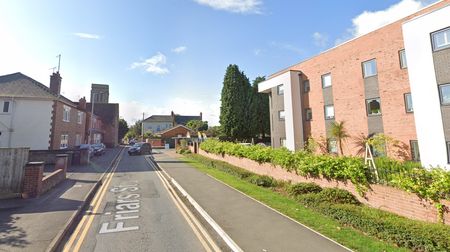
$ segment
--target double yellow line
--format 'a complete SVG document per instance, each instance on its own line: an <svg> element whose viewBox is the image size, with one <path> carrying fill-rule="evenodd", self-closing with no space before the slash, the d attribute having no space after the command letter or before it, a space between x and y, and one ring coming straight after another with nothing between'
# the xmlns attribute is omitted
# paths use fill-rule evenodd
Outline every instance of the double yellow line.
<svg viewBox="0 0 450 252"><path fill-rule="evenodd" d="M109 171L109 173L105 172L106 176L102 183L102 184L89 206L89 210L83 216L81 220L72 234L68 241L65 245L63 251L65 252L72 251L76 252L79 251L84 240L96 214L101 204L103 198L107 190L117 168L123 155L124 147L120 152L117 158L112 162L112 166ZM78 235L80 237L77 239Z"/></svg>
<svg viewBox="0 0 450 252"><path fill-rule="evenodd" d="M168 191L171 198L182 215L185 219L204 248L206 252L218 251L222 251L216 244L204 228L193 214L182 201L179 197L170 183L166 178L161 172L159 167L148 157L146 157L147 162L150 164L161 181L166 190Z"/></svg>

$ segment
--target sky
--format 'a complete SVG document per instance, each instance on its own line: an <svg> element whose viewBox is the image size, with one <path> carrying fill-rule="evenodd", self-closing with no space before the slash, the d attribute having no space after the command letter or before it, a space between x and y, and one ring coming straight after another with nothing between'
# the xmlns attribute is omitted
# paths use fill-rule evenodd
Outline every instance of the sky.
<svg viewBox="0 0 450 252"><path fill-rule="evenodd" d="M50 76L58 64L57 55L61 54L60 73L62 77L62 94L75 101L84 96L89 99L91 83L110 85L110 102L120 103L120 116L132 124L138 119L155 114L171 114L196 115L201 112L210 125L219 125L220 96L224 74L228 64L236 64L252 81L258 76L267 76L355 37L365 34L388 23L399 19L435 1L431 0L344 0L340 1L320 0L311 1L289 0L145 0L139 1L101 0L97 1L87 0L68 1L52 0L0 0L0 75L20 72L48 86Z"/></svg>

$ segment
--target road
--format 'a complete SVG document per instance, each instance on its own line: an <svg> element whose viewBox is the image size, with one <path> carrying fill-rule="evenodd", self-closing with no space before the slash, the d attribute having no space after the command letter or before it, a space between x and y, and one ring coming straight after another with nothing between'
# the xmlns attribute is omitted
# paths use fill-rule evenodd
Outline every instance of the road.
<svg viewBox="0 0 450 252"><path fill-rule="evenodd" d="M66 241L64 251L208 251L216 251L218 248L195 218L181 203L175 194L170 190L170 186L156 169L142 156L130 156L125 152L118 160L117 164L113 168L106 176L104 181L93 200L89 211L87 211L70 237Z"/></svg>

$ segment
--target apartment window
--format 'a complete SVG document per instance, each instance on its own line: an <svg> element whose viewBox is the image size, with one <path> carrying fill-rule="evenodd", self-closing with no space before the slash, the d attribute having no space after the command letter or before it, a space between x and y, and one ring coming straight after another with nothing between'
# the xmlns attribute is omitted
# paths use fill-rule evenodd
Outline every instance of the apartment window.
<svg viewBox="0 0 450 252"><path fill-rule="evenodd" d="M305 120L307 121L311 121L312 119L312 109L310 108L306 108L305 111Z"/></svg>
<svg viewBox="0 0 450 252"><path fill-rule="evenodd" d="M309 80L305 80L303 83L304 93L308 93L310 90L310 84Z"/></svg>
<svg viewBox="0 0 450 252"><path fill-rule="evenodd" d="M432 36L432 42L434 51L441 50L439 49L449 48L450 46L450 27L443 30L438 31L431 34Z"/></svg>
<svg viewBox="0 0 450 252"><path fill-rule="evenodd" d="M68 122L70 122L70 107L64 105L63 110L63 121Z"/></svg>
<svg viewBox="0 0 450 252"><path fill-rule="evenodd" d="M329 73L321 76L322 82L322 87L325 88L332 86L331 74Z"/></svg>
<svg viewBox="0 0 450 252"><path fill-rule="evenodd" d="M327 146L328 144L327 148L328 146L328 152L333 154L337 154L338 152L337 141L334 139L328 139Z"/></svg>
<svg viewBox="0 0 450 252"><path fill-rule="evenodd" d="M283 95L284 93L284 85L282 84L280 85L278 85L277 88L277 94L279 95Z"/></svg>
<svg viewBox="0 0 450 252"><path fill-rule="evenodd" d="M284 121L285 119L285 111L284 110L280 110L278 113L279 119L280 121Z"/></svg>
<svg viewBox="0 0 450 252"><path fill-rule="evenodd" d="M381 107L380 98L375 98L373 99L368 99L366 100L367 114L370 116L377 115L381 115Z"/></svg>
<svg viewBox="0 0 450 252"><path fill-rule="evenodd" d="M9 113L10 111L10 101L4 101L3 104L3 113Z"/></svg>
<svg viewBox="0 0 450 252"><path fill-rule="evenodd" d="M377 75L377 72L376 59L373 59L362 63L363 65L363 74L364 78L366 78Z"/></svg>
<svg viewBox="0 0 450 252"><path fill-rule="evenodd" d="M413 161L420 161L420 156L418 142L417 140L411 140L410 143L411 152L411 156Z"/></svg>
<svg viewBox="0 0 450 252"><path fill-rule="evenodd" d="M83 116L83 112L79 111L78 112L77 119L77 123L80 124L82 124Z"/></svg>
<svg viewBox="0 0 450 252"><path fill-rule="evenodd" d="M400 66L402 69L406 69L407 67L407 63L405 49L399 51Z"/></svg>
<svg viewBox="0 0 450 252"><path fill-rule="evenodd" d="M450 105L450 84L445 84L443 85L439 85L439 89L441 102L442 105Z"/></svg>
<svg viewBox="0 0 450 252"><path fill-rule="evenodd" d="M413 107L411 93L406 93L405 95L404 93L405 108L407 113L412 113L413 111Z"/></svg>
<svg viewBox="0 0 450 252"><path fill-rule="evenodd" d="M325 119L334 119L335 115L334 110L334 105L327 105L325 106L324 107Z"/></svg>
<svg viewBox="0 0 450 252"><path fill-rule="evenodd" d="M62 134L61 136L60 145L60 149L64 149L68 148L68 142L69 136L66 134Z"/></svg>
<svg viewBox="0 0 450 252"><path fill-rule="evenodd" d="M286 139L284 138L280 138L280 146L282 147L286 147Z"/></svg>
<svg viewBox="0 0 450 252"><path fill-rule="evenodd" d="M77 146L81 144L81 135L80 134L76 134L76 138L75 145Z"/></svg>

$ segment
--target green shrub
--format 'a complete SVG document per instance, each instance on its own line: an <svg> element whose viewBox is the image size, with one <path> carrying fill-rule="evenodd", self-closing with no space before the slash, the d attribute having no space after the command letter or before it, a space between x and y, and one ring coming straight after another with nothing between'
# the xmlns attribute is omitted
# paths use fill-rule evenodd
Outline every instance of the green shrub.
<svg viewBox="0 0 450 252"><path fill-rule="evenodd" d="M264 175L263 176L257 175L248 176L246 180L253 184L264 187L275 187L276 185L276 181L271 177Z"/></svg>
<svg viewBox="0 0 450 252"><path fill-rule="evenodd" d="M351 204L356 205L360 204L360 203L353 194L345 190L337 188L324 188L321 192L317 194L319 198L320 198L324 201L336 204Z"/></svg>
<svg viewBox="0 0 450 252"><path fill-rule="evenodd" d="M303 194L313 193L317 193L321 191L322 189L321 187L314 183L298 183L296 184L290 185L288 189L288 193L292 196L295 196Z"/></svg>

